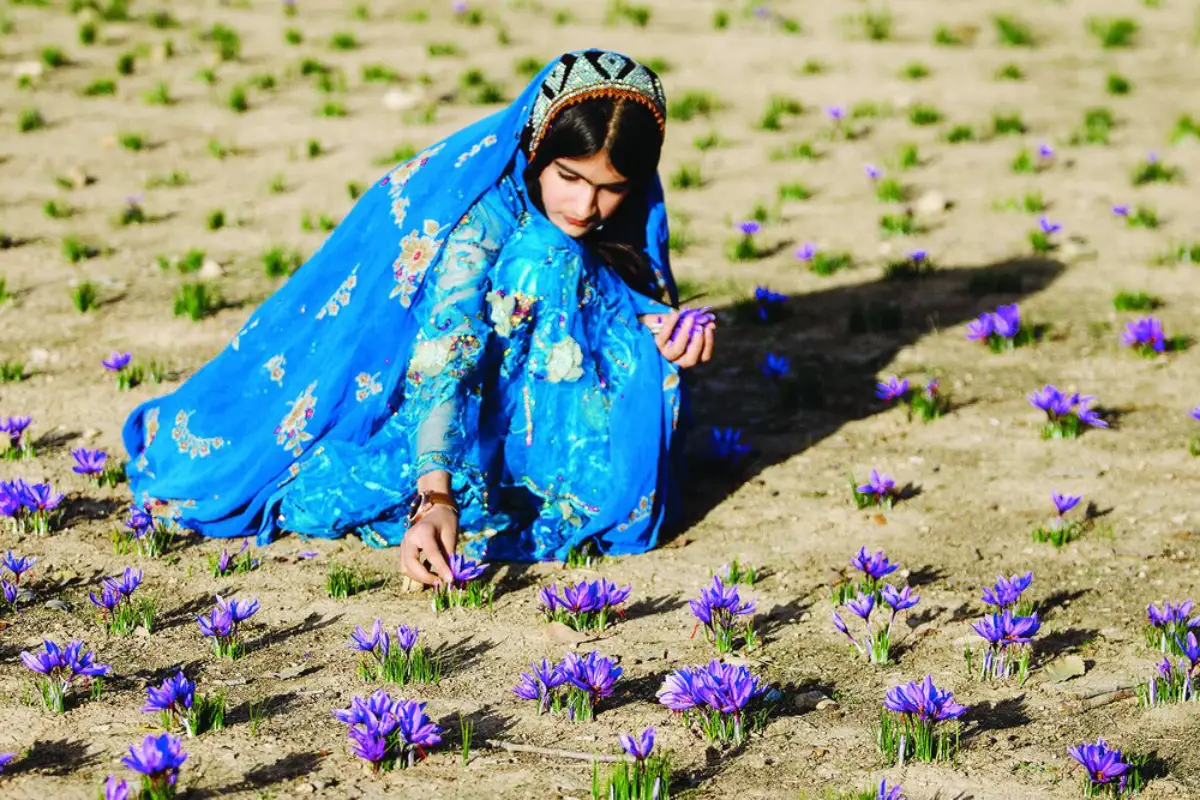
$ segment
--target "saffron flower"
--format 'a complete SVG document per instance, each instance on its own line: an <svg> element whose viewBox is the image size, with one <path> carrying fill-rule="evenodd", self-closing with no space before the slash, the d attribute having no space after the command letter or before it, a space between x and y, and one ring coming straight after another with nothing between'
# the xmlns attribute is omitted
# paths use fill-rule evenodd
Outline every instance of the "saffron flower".
<svg viewBox="0 0 1200 800"><path fill-rule="evenodd" d="M650 727L643 730L639 739L635 739L632 735L623 733L619 735L619 740L625 752L634 757L637 761L642 762L649 758L655 742L655 729Z"/></svg>
<svg viewBox="0 0 1200 800"><path fill-rule="evenodd" d="M411 767L441 741L443 730L424 713L427 704L400 698L394 699L382 688L366 699L357 696L351 699L351 708L332 712L335 717L349 726L348 735L355 755L369 762L375 772L396 767Z"/></svg>
<svg viewBox="0 0 1200 800"><path fill-rule="evenodd" d="M753 614L755 609L754 601L742 602L736 585L725 586L720 576L714 576L711 585L702 589L699 599L689 600L690 609L698 621L697 627L703 625L709 641L713 643L719 653L732 652L737 634L742 633L749 648L755 642L751 619L741 622L738 618Z"/></svg>
<svg viewBox="0 0 1200 800"><path fill-rule="evenodd" d="M122 759L121 763L142 775L142 795L149 798L173 798L178 778L179 770L188 757L182 750L182 740L168 733L157 735L147 735L140 746L130 745L129 755Z"/></svg>
<svg viewBox="0 0 1200 800"><path fill-rule="evenodd" d="M122 353L118 351L113 351L108 358L102 361L102 365L108 370L114 372L119 372L127 367L130 363L132 358L132 354L128 352Z"/></svg>
<svg viewBox="0 0 1200 800"><path fill-rule="evenodd" d="M882 175L882 171L871 164L867 164L864 168L866 174L869 179L876 182Z"/></svg>
<svg viewBox="0 0 1200 800"><path fill-rule="evenodd" d="M1082 500L1081 496L1062 495L1056 492L1052 492L1051 498L1056 510L1056 515L1050 522L1049 526L1036 528L1032 534L1034 541L1041 542L1050 542L1059 547L1077 538L1085 528L1087 519L1067 521L1064 515L1076 507Z"/></svg>
<svg viewBox="0 0 1200 800"><path fill-rule="evenodd" d="M1192 616L1193 602L1188 599L1177 603L1164 602L1161 608L1151 604L1147 606L1148 625L1145 632L1147 644L1165 653L1183 655L1182 643L1193 630L1200 630L1200 615Z"/></svg>
<svg viewBox="0 0 1200 800"><path fill-rule="evenodd" d="M93 651L84 652L82 640L74 640L66 648L62 648L48 639L44 641L44 652L33 653L21 651L21 661L27 668L44 676L39 682L39 689L46 708L59 713L66 711L66 699L75 679L82 677L88 683L107 674L110 666L95 663Z"/></svg>
<svg viewBox="0 0 1200 800"><path fill-rule="evenodd" d="M1052 234L1061 231L1062 227L1061 224L1051 222L1046 216L1041 216L1038 221L1040 229L1047 234Z"/></svg>
<svg viewBox="0 0 1200 800"><path fill-rule="evenodd" d="M1099 791L1114 791L1119 795L1125 791L1131 765L1125 763L1121 750L1111 749L1103 739L1098 739L1095 744L1082 743L1068 748L1068 754L1086 769L1087 775L1084 780L1085 792L1089 797Z"/></svg>
<svg viewBox="0 0 1200 800"><path fill-rule="evenodd" d="M862 546L857 554L850 560L850 566L862 572L866 579L871 585L870 591L874 592L874 583L899 569L899 564L891 562L881 549L873 554L868 554L866 547Z"/></svg>
<svg viewBox="0 0 1200 800"><path fill-rule="evenodd" d="M1165 656L1156 666L1155 673L1148 681L1135 687L1135 692L1140 707L1153 708L1164 703L1178 703L1198 699L1194 685L1194 672L1197 664L1184 659L1174 663ZM1200 658L1200 651L1195 654ZM1200 650L1200 645L1195 649Z"/></svg>
<svg viewBox="0 0 1200 800"><path fill-rule="evenodd" d="M763 375L772 380L778 380L788 374L790 370L790 360L785 356L779 355L772 353L768 353L765 357L764 361L760 366Z"/></svg>
<svg viewBox="0 0 1200 800"><path fill-rule="evenodd" d="M1054 155L1054 151L1052 147L1044 142L1039 145L1038 152L1039 158L1046 160L1052 159Z"/></svg>
<svg viewBox="0 0 1200 800"><path fill-rule="evenodd" d="M957 745L957 732L943 724L962 716L968 709L955 702L951 691L938 689L933 683L932 676L928 676L920 683L910 682L887 691L877 739L881 749L887 757L902 761L909 757L924 761L944 760L951 758Z"/></svg>
<svg viewBox="0 0 1200 800"><path fill-rule="evenodd" d="M1026 342L1031 338L1020 329L1020 313L1018 304L1001 305L993 312L985 312L977 319L967 324L966 337L970 340L984 343L994 352L1009 350Z"/></svg>
<svg viewBox="0 0 1200 800"><path fill-rule="evenodd" d="M787 298L785 294L774 292L766 287L760 286L755 288L755 300L758 319L764 323L775 321L782 316Z"/></svg>
<svg viewBox="0 0 1200 800"><path fill-rule="evenodd" d="M986 616L972 626L975 632L989 643L978 671L981 679L1008 679L1015 670L1022 684L1027 679L1031 650L1028 645L1041 626L1036 613L1029 616L1015 616L1009 609ZM968 665L970 669L974 654L968 649Z"/></svg>
<svg viewBox="0 0 1200 800"><path fill-rule="evenodd" d="M882 779L877 789L875 800L906 800L902 792L901 786L897 784L889 788L886 779Z"/></svg>
<svg viewBox="0 0 1200 800"><path fill-rule="evenodd" d="M770 706L755 707L757 700L768 694L768 689L746 667L726 664L714 660L704 667L690 667L677 670L666 678L657 695L660 702L672 710L682 712L690 722L688 715L694 713L709 741L741 743L748 729L761 727Z"/></svg>
<svg viewBox="0 0 1200 800"><path fill-rule="evenodd" d="M141 710L147 713L158 713L164 728L170 729L177 725L183 726L189 736L196 736L200 731L201 723L199 706L207 706L210 701L204 697L198 704L195 695L195 682L187 679L183 672L179 671L176 676L167 678L159 688L147 687L148 700Z"/></svg>
<svg viewBox="0 0 1200 800"><path fill-rule="evenodd" d="M886 403L904 399L908 393L910 388L910 383L908 379L901 379L893 375L886 379L886 381L878 382L876 386L876 397L882 400Z"/></svg>
<svg viewBox="0 0 1200 800"><path fill-rule="evenodd" d="M451 582L447 585L439 585L434 592L432 602L434 611L441 611L451 607L480 608L491 605L494 593L494 587L483 583L480 579L489 565L485 563L478 563L456 553L450 556L448 564L451 572Z"/></svg>
<svg viewBox="0 0 1200 800"><path fill-rule="evenodd" d="M202 636L212 638L214 650L217 657L235 659L244 654L244 645L239 638L239 625L259 611L259 604L257 600L238 601L238 600L227 601L218 595L216 605L207 616L201 615L196 618Z"/></svg>
<svg viewBox="0 0 1200 800"><path fill-rule="evenodd" d="M577 630L601 630L606 628L610 613L622 614L621 607L632 591L632 586L619 587L606 579L595 581L582 581L573 585L564 586L560 595L557 583L539 593L543 613L548 620L562 622Z"/></svg>
<svg viewBox="0 0 1200 800"><path fill-rule="evenodd" d="M827 106L825 110L829 118L835 123L841 123L845 116L845 108L842 106Z"/></svg>
<svg viewBox="0 0 1200 800"><path fill-rule="evenodd" d="M70 451L76 462L72 469L76 473L97 479L104 472L108 454L101 450L90 451L81 447Z"/></svg>
<svg viewBox="0 0 1200 800"><path fill-rule="evenodd" d="M738 223L736 227L744 236L753 236L761 231L761 226L759 222L751 220Z"/></svg>
<svg viewBox="0 0 1200 800"><path fill-rule="evenodd" d="M127 782L112 775L109 775L104 786L103 800L130 800L130 791Z"/></svg>
<svg viewBox="0 0 1200 800"><path fill-rule="evenodd" d="M709 444L709 456L715 462L730 468L748 454L751 450L750 446L741 443L741 429L712 427L710 435Z"/></svg>
<svg viewBox="0 0 1200 800"><path fill-rule="evenodd" d="M38 534L48 533L59 515L59 507L65 498L63 494L55 492L49 484L31 484L19 478L12 481L0 481L0 515L9 519L9 528L16 533L25 533L31 531Z"/></svg>
<svg viewBox="0 0 1200 800"><path fill-rule="evenodd" d="M1122 339L1124 345L1133 349L1143 356L1152 356L1163 353L1167 348L1167 341L1161 321L1153 317L1145 317L1127 323Z"/></svg>
<svg viewBox="0 0 1200 800"><path fill-rule="evenodd" d="M860 588L866 585L867 593L860 591L854 598L843 596L844 606L863 621L866 636L864 645L850 632L846 623L836 609L832 613L832 620L836 629L846 635L857 651L871 663L886 664L890 661L891 634L896 616L917 605L920 599L908 585L899 590L889 584L883 584L879 589L878 579L867 577L872 583L860 582ZM885 604L892 610L886 625L875 625L870 621L873 611ZM865 565L880 573L883 568L869 563ZM865 550L860 557L865 555Z"/></svg>
<svg viewBox="0 0 1200 800"><path fill-rule="evenodd" d="M568 696L569 717L586 721L592 719L595 707L599 700L612 694L615 681L623 674L623 669L611 659L601 656L596 652L592 652L580 658L573 653L566 654L559 668L571 688L578 690L578 700ZM569 692L571 696L577 692Z"/></svg>
<svg viewBox="0 0 1200 800"><path fill-rule="evenodd" d="M1077 393L1066 394L1048 383L1041 389L1026 396L1032 405L1046 413L1047 421L1042 430L1042 438L1048 439L1077 438L1082 432L1085 426L1107 429L1108 425L1091 406L1095 400L1095 396L1082 396Z"/></svg>
<svg viewBox="0 0 1200 800"><path fill-rule="evenodd" d="M856 504L860 509L870 505L882 506L890 509L899 493L896 489L894 480L889 476L873 468L871 471L867 482L854 487L854 496Z"/></svg>
<svg viewBox="0 0 1200 800"><path fill-rule="evenodd" d="M32 423L32 417L26 416L11 416L0 421L0 433L7 434L8 438L8 447L5 453L8 458L22 458L34 455L33 448L28 440L27 431Z"/></svg>
<svg viewBox="0 0 1200 800"><path fill-rule="evenodd" d="M359 674L366 681L382 680L403 685L411 682L438 683L441 675L441 660L432 655L428 648L418 645L419 628L401 625L391 634L383 630L382 620L376 619L370 633L358 625L351 636L350 646L363 654L359 664Z"/></svg>
<svg viewBox="0 0 1200 800"><path fill-rule="evenodd" d="M1083 497L1079 496L1063 495L1056 492L1052 492L1052 500L1060 517L1064 515L1078 505Z"/></svg>
<svg viewBox="0 0 1200 800"><path fill-rule="evenodd" d="M19 556L15 554L10 550L7 550L4 556L0 561L0 566L12 573L14 584L19 584L23 575L31 569L37 561L37 557L29 556Z"/></svg>
<svg viewBox="0 0 1200 800"><path fill-rule="evenodd" d="M1033 577L1033 572L1031 571L1022 576L1014 575L1009 578L1000 575L993 586L982 588L982 598L985 603L995 606L999 610L1016 610L1022 594L1031 584Z"/></svg>
<svg viewBox="0 0 1200 800"><path fill-rule="evenodd" d="M12 760L16 758L16 753L0 753L0 774L2 774L4 770Z"/></svg>
<svg viewBox="0 0 1200 800"><path fill-rule="evenodd" d="M222 549L220 556L210 555L209 562L213 577L224 577L229 575L245 573L256 569L260 562L247 551L251 542L247 537L238 550L231 554L228 549ZM153 521L145 514L145 523L152 527Z"/></svg>
<svg viewBox="0 0 1200 800"><path fill-rule="evenodd" d="M812 260L816 254L818 249L816 245L812 243L804 243L801 247L796 250L794 255L798 260L808 262Z"/></svg>
<svg viewBox="0 0 1200 800"><path fill-rule="evenodd" d="M520 681L513 691L518 697L528 700L536 700L539 704L539 715L552 710L552 703L559 698L554 691L567 682L567 677L559 664L552 664L544 658L539 662L531 663L529 672L522 672Z"/></svg>
<svg viewBox="0 0 1200 800"><path fill-rule="evenodd" d="M1033 250L1037 253L1047 253L1053 250L1056 246L1052 239L1052 235L1062 230L1061 224L1050 221L1047 217L1041 216L1038 221L1038 228L1028 234L1029 240Z"/></svg>

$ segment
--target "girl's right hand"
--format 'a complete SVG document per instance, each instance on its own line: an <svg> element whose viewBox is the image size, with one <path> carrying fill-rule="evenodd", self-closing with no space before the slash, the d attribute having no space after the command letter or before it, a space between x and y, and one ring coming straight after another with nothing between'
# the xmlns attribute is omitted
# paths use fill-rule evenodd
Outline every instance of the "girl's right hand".
<svg viewBox="0 0 1200 800"><path fill-rule="evenodd" d="M411 578L425 585L451 584L454 578L449 565L449 556L455 553L458 533L458 518L454 511L443 505L432 505L405 533L400 546L401 567L403 572Z"/></svg>
<svg viewBox="0 0 1200 800"><path fill-rule="evenodd" d="M682 368L689 368L711 359L714 344L715 316L706 308L684 313L676 310L664 315L647 315L640 318L654 334L656 345L664 358Z"/></svg>

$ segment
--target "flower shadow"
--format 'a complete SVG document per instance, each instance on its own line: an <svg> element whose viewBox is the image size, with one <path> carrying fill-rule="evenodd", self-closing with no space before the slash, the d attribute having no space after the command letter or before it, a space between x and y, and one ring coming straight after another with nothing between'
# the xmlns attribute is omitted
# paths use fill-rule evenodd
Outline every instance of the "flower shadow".
<svg viewBox="0 0 1200 800"><path fill-rule="evenodd" d="M339 613L333 616L323 618L319 613L313 612L296 624L283 628L272 630L259 638L246 644L246 653L255 652L275 644L283 642L298 636L324 629L340 621L344 615Z"/></svg>
<svg viewBox="0 0 1200 800"><path fill-rule="evenodd" d="M203 594L196 596L162 616L156 627L159 632L195 623L197 616L216 604L213 595ZM230 587L228 591L236 591L236 587Z"/></svg>
<svg viewBox="0 0 1200 800"><path fill-rule="evenodd" d="M272 763L255 766L245 773L240 781L230 785L212 789L193 788L188 791L188 797L205 798L221 797L237 792L247 792L276 784L294 780L317 770L327 754L314 751L306 751L284 755Z"/></svg>
<svg viewBox="0 0 1200 800"><path fill-rule="evenodd" d="M614 711L627 705L641 701L656 703L656 693L663 684L664 676L658 673L651 673L637 677L619 680L615 685L614 695L604 700L599 711Z"/></svg>
<svg viewBox="0 0 1200 800"><path fill-rule="evenodd" d="M99 761L98 754L90 752L88 742L81 740L64 739L48 740L41 739L34 741L24 756L10 771L15 772L34 771L49 775L65 775L95 764Z"/></svg>
<svg viewBox="0 0 1200 800"><path fill-rule="evenodd" d="M667 613L677 610L686 606L686 602L681 594L674 594L643 598L630 605L625 611L624 620L628 621L644 617Z"/></svg>
<svg viewBox="0 0 1200 800"><path fill-rule="evenodd" d="M1055 612L1089 593L1090 589L1085 588L1078 590L1059 590L1037 602L1036 609L1040 618L1044 621L1052 618Z"/></svg>
<svg viewBox="0 0 1200 800"><path fill-rule="evenodd" d="M443 675L457 675L470 669L477 664L481 655L493 647L495 643L487 639L475 642L473 637L468 637L458 642L442 646L436 650L435 657L441 660L441 664Z"/></svg>
<svg viewBox="0 0 1200 800"><path fill-rule="evenodd" d="M1035 652L1041 662L1050 661L1059 656L1077 651L1096 637L1100 632L1095 629L1076 628L1047 634L1034 640Z"/></svg>
<svg viewBox="0 0 1200 800"><path fill-rule="evenodd" d="M802 600L794 600L787 603L774 606L770 611L754 617L754 624L755 632L764 644L769 642L779 631L800 620L802 616L810 611L813 603Z"/></svg>
<svg viewBox="0 0 1200 800"><path fill-rule="evenodd" d="M473 712L462 715L462 719L473 726L472 741L473 746L492 739L501 737L515 726L515 717L498 713L493 705L485 705ZM453 732L452 740L461 747L461 735L458 715L437 721L439 725L445 730Z"/></svg>
<svg viewBox="0 0 1200 800"><path fill-rule="evenodd" d="M1032 724L1032 720L1026 712L1025 695L1022 694L1014 697L972 705L964 716L964 722L972 723L968 733L968 738L987 731L1007 730Z"/></svg>

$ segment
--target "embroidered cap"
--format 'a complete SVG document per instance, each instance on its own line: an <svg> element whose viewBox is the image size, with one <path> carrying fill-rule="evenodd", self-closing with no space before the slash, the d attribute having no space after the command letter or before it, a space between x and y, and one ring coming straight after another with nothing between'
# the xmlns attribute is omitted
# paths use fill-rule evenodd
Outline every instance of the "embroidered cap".
<svg viewBox="0 0 1200 800"><path fill-rule="evenodd" d="M660 132L665 129L666 101L661 81L651 69L621 54L600 50L586 50L568 53L562 56L544 80L537 94L530 117L530 159L536 150L554 117L565 107L596 97L625 98L639 103L652 111L658 123Z"/></svg>

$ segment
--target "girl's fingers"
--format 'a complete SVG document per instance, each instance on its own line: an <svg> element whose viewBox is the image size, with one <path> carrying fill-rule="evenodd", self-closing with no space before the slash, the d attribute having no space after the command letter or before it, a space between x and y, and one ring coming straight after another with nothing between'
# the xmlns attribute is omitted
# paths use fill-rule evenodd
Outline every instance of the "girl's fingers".
<svg viewBox="0 0 1200 800"><path fill-rule="evenodd" d="M703 334L704 344L700 359L702 363L707 362L711 359L714 347L715 336L713 327L710 326L705 329Z"/></svg>
<svg viewBox="0 0 1200 800"><path fill-rule="evenodd" d="M655 342L660 351L665 348L670 338L679 317L679 311L673 311L662 317L661 327L655 335ZM657 321L657 314L655 317Z"/></svg>
<svg viewBox="0 0 1200 800"><path fill-rule="evenodd" d="M401 545L401 567L403 572L415 581L425 585L435 585L439 579L423 565L419 556L419 549L414 537L407 533Z"/></svg>
<svg viewBox="0 0 1200 800"><path fill-rule="evenodd" d="M688 315L677 323L664 347L659 347L663 354L668 360L674 362L679 360L687 350L691 332L695 324L695 315Z"/></svg>

